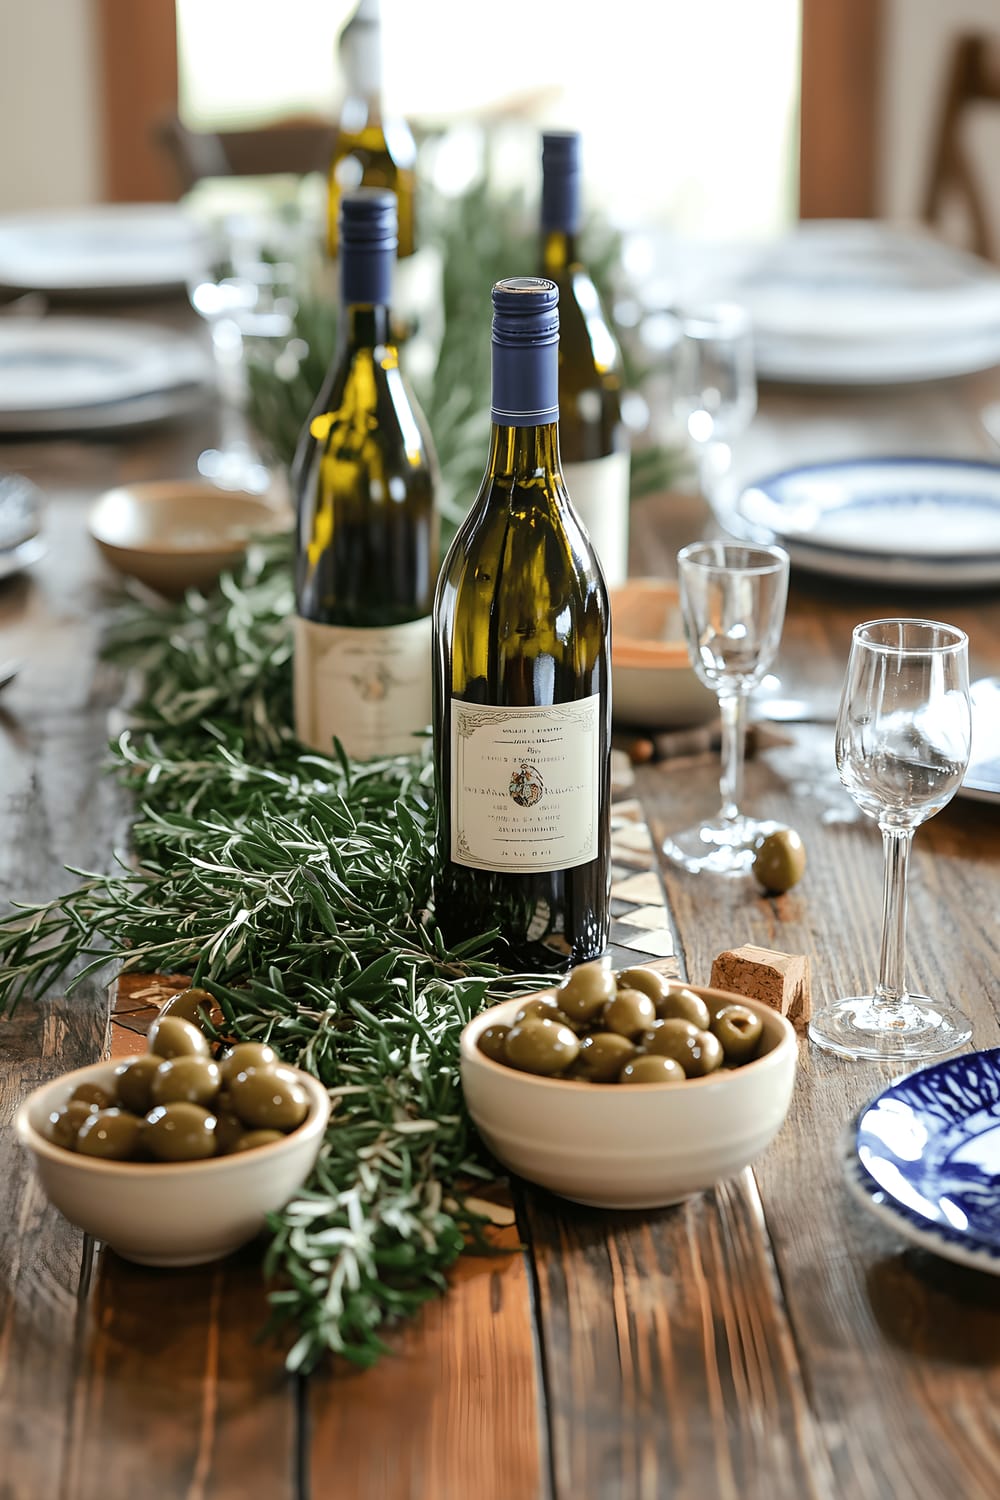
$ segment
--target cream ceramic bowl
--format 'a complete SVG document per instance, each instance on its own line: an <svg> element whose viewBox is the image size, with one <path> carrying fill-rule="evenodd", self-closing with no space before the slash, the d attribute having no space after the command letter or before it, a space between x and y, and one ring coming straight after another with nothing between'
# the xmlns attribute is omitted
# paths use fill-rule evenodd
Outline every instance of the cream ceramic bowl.
<svg viewBox="0 0 1000 1500"><path fill-rule="evenodd" d="M649 730L695 726L718 716L717 697L700 682L692 668L684 638L676 582L650 578L632 578L610 592L612 627L612 711L615 724Z"/></svg>
<svg viewBox="0 0 1000 1500"><path fill-rule="evenodd" d="M50 1113L67 1101L74 1088L85 1080L110 1085L118 1060L77 1069L32 1091L14 1115L18 1136L33 1157L34 1169L51 1203L72 1223L111 1246L121 1256L143 1264L173 1267L203 1263L224 1256L255 1237L264 1227L266 1213L282 1208L305 1181L318 1155L330 1111L329 1094L313 1076L296 1070L310 1101L306 1121L282 1141L242 1153L189 1163L139 1163L107 1161L75 1154L55 1145L42 1133Z"/></svg>
<svg viewBox="0 0 1000 1500"><path fill-rule="evenodd" d="M793 1028L783 1017L761 1003L713 989L688 986L709 1002L739 1001L758 1013L764 1026L760 1057L742 1067L677 1084L603 1085L541 1077L508 1068L487 1058L476 1045L479 1034L488 1024L510 1024L524 997L493 1006L466 1024L461 1037L461 1076L467 1108L484 1142L502 1164L520 1176L571 1200L608 1209L654 1208L680 1202L741 1171L766 1148L786 1118L796 1072L797 1044Z"/></svg>
<svg viewBox="0 0 1000 1500"><path fill-rule="evenodd" d="M252 535L290 529L291 519L287 508L254 494L223 490L203 482L160 481L115 488L104 493L95 503L89 515L89 530L101 553L119 572L132 576L168 597L180 595L188 588L210 588L222 572L239 564Z"/></svg>

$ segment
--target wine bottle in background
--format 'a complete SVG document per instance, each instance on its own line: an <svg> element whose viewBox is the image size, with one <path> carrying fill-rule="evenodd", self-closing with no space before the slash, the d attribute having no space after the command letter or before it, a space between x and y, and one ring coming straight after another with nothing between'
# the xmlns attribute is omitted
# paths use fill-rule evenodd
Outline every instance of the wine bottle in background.
<svg viewBox="0 0 1000 1500"><path fill-rule="evenodd" d="M582 212L580 135L575 132L549 132L542 135L541 274L553 280L559 289L560 331L559 374L560 442L566 485L602 562L607 583L612 587L624 581L628 571L630 457L627 431L622 416L622 355L593 281L579 256L578 241Z"/></svg>
<svg viewBox="0 0 1000 1500"><path fill-rule="evenodd" d="M431 721L431 612L437 568L436 458L425 421L400 369L390 327L390 289L396 254L396 204L390 191L362 188L341 200L341 309L338 350L303 432L292 468L292 487L297 505L296 610L294 653L295 730L303 742L329 754L334 734L357 759L418 750L418 735Z"/></svg>
<svg viewBox="0 0 1000 1500"><path fill-rule="evenodd" d="M497 928L502 961L526 969L557 968L596 957L606 948L609 916L609 779L610 755L609 603L601 566L563 483L558 442L558 290L547 278L513 278L493 286L492 425L488 463L480 492L452 543L439 577L434 606L434 737L438 803L435 911L445 936L455 940Z"/></svg>
<svg viewBox="0 0 1000 1500"><path fill-rule="evenodd" d="M407 121L384 112L382 93L382 49L380 0L359 0L338 38L338 55L344 82L344 93L328 171L327 210L327 250L332 259L339 255L339 208L342 195L361 186L383 187L396 194L398 219L398 256L409 257L415 250L416 145Z"/></svg>

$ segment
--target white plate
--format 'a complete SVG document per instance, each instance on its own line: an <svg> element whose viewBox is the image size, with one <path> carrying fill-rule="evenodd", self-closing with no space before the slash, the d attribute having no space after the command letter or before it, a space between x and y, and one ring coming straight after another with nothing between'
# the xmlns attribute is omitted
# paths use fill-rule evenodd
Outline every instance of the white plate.
<svg viewBox="0 0 1000 1500"><path fill-rule="evenodd" d="M183 287L196 264L201 232L196 222L177 205L166 204L106 205L66 211L0 215L0 285L12 289L57 293L142 295Z"/></svg>
<svg viewBox="0 0 1000 1500"><path fill-rule="evenodd" d="M972 755L965 777L957 795L976 801L1000 803L1000 677L979 679L971 684L970 692L973 714Z"/></svg>
<svg viewBox="0 0 1000 1500"><path fill-rule="evenodd" d="M803 223L782 238L755 251L735 278L730 293L749 310L754 328L757 367L760 378L793 382L842 385L904 383L957 376L1000 364L1000 274L994 265L952 247L924 230L868 221L845 220Z"/></svg>
<svg viewBox="0 0 1000 1500"><path fill-rule="evenodd" d="M181 394L187 402L210 385L214 376L208 354L191 338L155 325L121 320L55 317L0 320L0 432L73 430L125 425L152 418L141 407L176 409Z"/></svg>
<svg viewBox="0 0 1000 1500"><path fill-rule="evenodd" d="M914 457L881 457L807 465L762 478L725 502L719 518L734 534L757 541L778 541L788 549L792 562L815 571L856 579L939 587L978 586L1000 582L1000 465L974 460Z"/></svg>

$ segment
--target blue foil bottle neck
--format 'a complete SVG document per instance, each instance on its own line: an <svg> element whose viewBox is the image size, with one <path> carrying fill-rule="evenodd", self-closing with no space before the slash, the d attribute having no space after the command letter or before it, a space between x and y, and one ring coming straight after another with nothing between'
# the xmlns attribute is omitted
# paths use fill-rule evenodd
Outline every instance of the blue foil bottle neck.
<svg viewBox="0 0 1000 1500"><path fill-rule="evenodd" d="M542 175L541 226L543 231L560 231L573 236L579 232L582 216L580 135L572 132L548 132L542 136Z"/></svg>
<svg viewBox="0 0 1000 1500"><path fill-rule="evenodd" d="M493 289L492 368L491 421L498 426L531 427L555 423L558 419L558 289L550 279L523 277L497 282Z"/></svg>
<svg viewBox="0 0 1000 1500"><path fill-rule="evenodd" d="M398 244L396 195L385 189L362 188L343 196L339 215L341 301L346 308L352 305L388 305L391 299L392 275Z"/></svg>

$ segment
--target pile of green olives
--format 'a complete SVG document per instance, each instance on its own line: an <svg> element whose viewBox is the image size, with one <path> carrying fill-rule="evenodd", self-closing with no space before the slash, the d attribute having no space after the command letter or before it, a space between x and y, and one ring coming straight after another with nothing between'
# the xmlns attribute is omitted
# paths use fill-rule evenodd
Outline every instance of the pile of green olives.
<svg viewBox="0 0 1000 1500"><path fill-rule="evenodd" d="M608 1084L677 1083L750 1062L758 1053L762 1032L761 1018L748 1006L732 1000L712 1009L694 990L665 978L655 968L631 967L615 973L599 959L574 968L558 988L527 999L515 1013L512 1025L490 1024L479 1034L477 1046L489 1059L518 1070L549 1077Z"/></svg>
<svg viewBox="0 0 1000 1500"><path fill-rule="evenodd" d="M121 1061L108 1088L91 1081L77 1085L66 1104L50 1113L46 1135L54 1144L78 1154L108 1160L154 1162L187 1162L243 1152L280 1140L304 1122L310 1103L296 1070L282 1065L275 1051L267 1044L240 1042L215 1057L202 1021L212 1012L212 995L192 987L168 999L149 1029L147 1051Z"/></svg>

